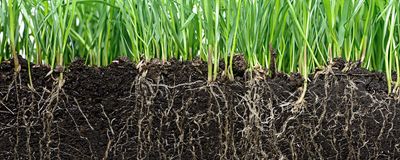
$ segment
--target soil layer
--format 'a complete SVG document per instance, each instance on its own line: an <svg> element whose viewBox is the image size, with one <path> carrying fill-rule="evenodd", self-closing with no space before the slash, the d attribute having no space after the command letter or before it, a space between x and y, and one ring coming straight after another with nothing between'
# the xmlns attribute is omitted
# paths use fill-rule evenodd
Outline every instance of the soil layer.
<svg viewBox="0 0 400 160"><path fill-rule="evenodd" d="M85 66L82 60L78 60L70 65L63 75L65 81L58 81L58 73L49 74L49 67L30 65L33 86L29 85L28 63L21 58L22 70L19 76L14 80L12 62L7 61L0 64L0 159L281 159L400 159L400 102L393 96L388 96L384 74L370 72L340 60L310 76L305 99L302 103L296 103L302 91L303 81L298 74L289 75L278 74L273 78L258 78L266 75L264 71L255 72L253 80L247 80L243 63L239 62L234 66L235 82L221 80L207 84L207 66L199 61L187 62L171 61L165 64L155 61L136 65L122 58L107 67L102 68Z"/></svg>

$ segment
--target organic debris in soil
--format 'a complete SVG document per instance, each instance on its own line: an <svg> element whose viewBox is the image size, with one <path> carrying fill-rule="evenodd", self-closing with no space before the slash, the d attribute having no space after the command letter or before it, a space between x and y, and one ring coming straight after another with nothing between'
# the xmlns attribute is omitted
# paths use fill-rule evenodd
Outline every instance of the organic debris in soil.
<svg viewBox="0 0 400 160"><path fill-rule="evenodd" d="M13 62L4 62L0 64L0 159L56 159L194 159L253 159L257 158L274 159L282 158L293 159L365 159L369 158L384 159L400 158L400 129L399 102L392 97L386 95L387 89L384 74L373 73L336 59L333 65L311 76L304 104L299 112L291 112L302 90L303 81L299 74L277 74L276 78L244 81L246 63L236 56L234 70L237 80L233 82L223 81L207 84L207 65L199 61L183 62L173 60L163 64L156 60L150 63L133 64L127 59L118 59L107 67L102 68L85 66L82 60L78 60L70 65L64 74L65 82L61 89L57 87L58 77L55 73L46 76L50 71L49 67L31 65L34 90L27 87L29 80L26 61L21 60L22 67L20 83L13 83Z"/></svg>

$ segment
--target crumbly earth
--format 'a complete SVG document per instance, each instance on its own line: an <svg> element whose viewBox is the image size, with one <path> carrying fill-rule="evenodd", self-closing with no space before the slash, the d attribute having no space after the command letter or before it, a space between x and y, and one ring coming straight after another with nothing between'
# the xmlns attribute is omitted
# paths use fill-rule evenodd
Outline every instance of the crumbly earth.
<svg viewBox="0 0 400 160"><path fill-rule="evenodd" d="M29 86L28 65L22 58L22 73L14 80L12 62L4 62L0 64L0 159L281 159L393 159L400 158L400 104L395 96L388 96L384 74L370 72L340 60L311 76L304 102L296 103L302 91L303 81L298 74L287 75L278 73L274 79L245 80L244 62L236 62L234 67L236 81L232 82L221 80L211 84L207 84L207 66L199 61L189 62L170 61L164 64L156 60L149 63L133 64L122 57L107 67L102 68L85 66L82 60L78 60L65 69L63 86L60 87L57 73L46 76L50 71L49 67L31 65L33 86ZM295 113L292 108L300 108ZM236 60L244 59L236 56Z"/></svg>

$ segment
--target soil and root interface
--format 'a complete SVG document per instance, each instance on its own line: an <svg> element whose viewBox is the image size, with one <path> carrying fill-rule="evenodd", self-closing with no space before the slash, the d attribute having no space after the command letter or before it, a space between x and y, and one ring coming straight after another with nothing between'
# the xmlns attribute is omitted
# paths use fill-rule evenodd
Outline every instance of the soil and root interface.
<svg viewBox="0 0 400 160"><path fill-rule="evenodd" d="M4 62L0 64L0 159L160 159L313 159L392 159L400 157L400 103L395 97L387 96L385 76L379 73L372 73L360 68L354 68L340 60L336 60L327 69L318 71L310 79L303 106L294 113L293 108L302 91L303 81L298 74L286 75L278 73L272 78L248 80L244 67L238 63L234 66L235 82L230 82L222 79L212 84L207 84L207 65L198 61L190 62L171 61L165 64L156 61L136 65L124 59L119 59L106 68L89 67L84 65L82 60L78 60L69 66L64 73L65 80L62 88L58 87L57 73L46 76L50 69L45 66L31 66L33 89L29 86L28 69L26 61L21 59L21 73L17 84L13 76L13 62Z"/></svg>

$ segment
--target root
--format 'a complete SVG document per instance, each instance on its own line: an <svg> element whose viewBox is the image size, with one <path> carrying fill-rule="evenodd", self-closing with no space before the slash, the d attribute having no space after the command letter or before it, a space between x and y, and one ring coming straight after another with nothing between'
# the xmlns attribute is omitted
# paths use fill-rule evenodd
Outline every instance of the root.
<svg viewBox="0 0 400 160"><path fill-rule="evenodd" d="M301 88L302 92L300 96L297 101L293 104L292 113L297 113L301 110L302 110L306 103L305 98L307 90L307 84L308 86L306 79L303 85L303 88Z"/></svg>
<svg viewBox="0 0 400 160"><path fill-rule="evenodd" d="M16 141L14 147L14 159L19 159L20 155L19 156L18 148L20 141L19 134L20 132L19 127L20 123L19 121L21 116L21 112L20 105L21 104L19 94L21 79L19 72L20 68L20 66L18 63L18 59L16 58L14 58L14 63L16 64L15 68L17 69L14 73L13 80L14 81L10 84L8 92L6 96L6 101L8 98L8 96L12 87L12 84L14 84L15 90L15 95L16 93L15 99L17 110L16 125L18 126L15 126L16 130L15 137L16 137Z"/></svg>
<svg viewBox="0 0 400 160"><path fill-rule="evenodd" d="M66 111L71 118L71 119L74 124L75 129L79 136L79 138L83 139L84 140L89 144L90 156L87 156L87 154L83 153L78 149L72 146L69 146L69 147L74 149L79 153L81 154L79 155L85 155L83 156L93 158L95 157L93 151L92 146L88 138L84 136L83 135L81 131L80 127L76 121L74 117L68 109L66 109Z"/></svg>
<svg viewBox="0 0 400 160"><path fill-rule="evenodd" d="M106 147L104 155L102 159L105 160L109 159L108 158L109 152L110 152L112 148L111 144L112 145L115 134L114 130L112 126L112 122L109 117L106 113L104 109L104 106L103 105L99 105L101 106L103 115L105 116L109 125L109 128L107 130L107 134L108 140L107 147ZM111 136L110 137L109 132L111 132Z"/></svg>
<svg viewBox="0 0 400 160"><path fill-rule="evenodd" d="M39 109L39 114L40 112L43 128L43 135L40 139L39 141L40 153L40 159L52 159L51 154L52 156L52 150L51 146L52 142L52 132L54 120L54 114L52 114L56 111L57 107L56 107L59 102L60 92L62 92L62 88L60 87L63 85L58 83L63 83L63 81L59 81L54 84L54 86L55 86L48 96L44 101L43 107Z"/></svg>
<svg viewBox="0 0 400 160"><path fill-rule="evenodd" d="M93 130L94 130L93 126L91 125L86 115L85 115L80 107L78 102L74 96L74 100L78 109L84 118L86 122L92 131Z"/></svg>
<svg viewBox="0 0 400 160"><path fill-rule="evenodd" d="M10 114L15 115L15 112L14 112L8 107L2 102L4 101L0 101L0 105L6 109ZM3 113L5 113L4 111Z"/></svg>

